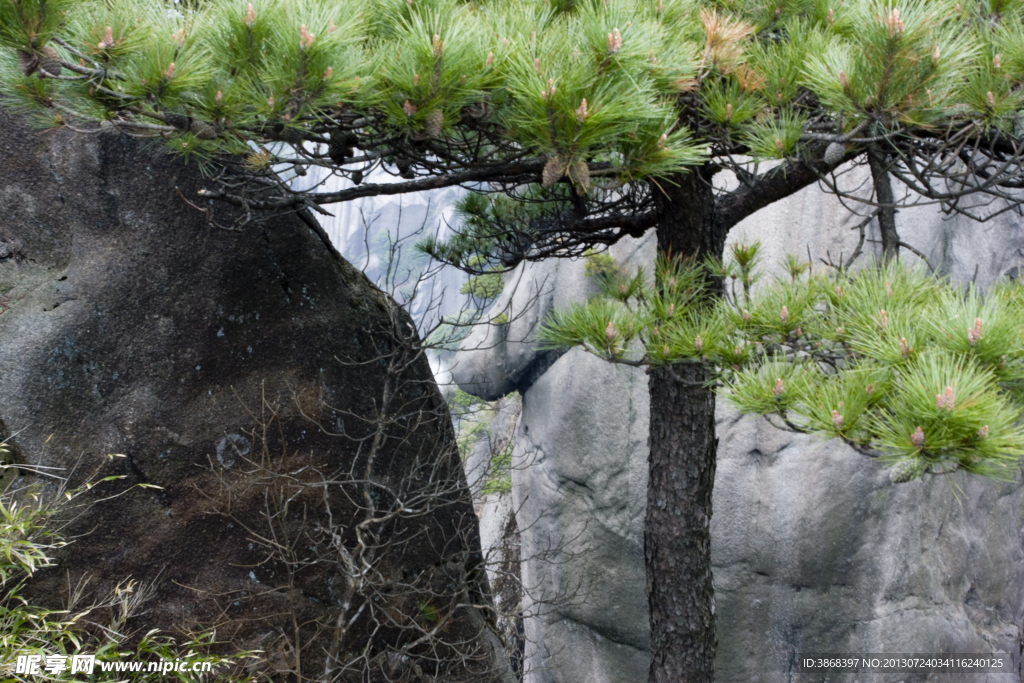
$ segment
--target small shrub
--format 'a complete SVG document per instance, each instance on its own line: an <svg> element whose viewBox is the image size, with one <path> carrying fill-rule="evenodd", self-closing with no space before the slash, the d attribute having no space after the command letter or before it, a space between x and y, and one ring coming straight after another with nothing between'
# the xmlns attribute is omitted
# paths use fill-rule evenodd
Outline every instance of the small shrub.
<svg viewBox="0 0 1024 683"><path fill-rule="evenodd" d="M490 470L488 479L481 490L484 495L497 494L508 494L511 490L511 472L513 444L511 440L506 448L492 455L490 463Z"/></svg>
<svg viewBox="0 0 1024 683"><path fill-rule="evenodd" d="M460 457L464 462L468 456L469 450L476 442L480 433L486 429L487 425L484 421L474 421L466 420L470 423L461 429L456 441Z"/></svg>
<svg viewBox="0 0 1024 683"><path fill-rule="evenodd" d="M450 408L468 408L483 403L483 400L460 389L456 388L449 396L448 400Z"/></svg>
<svg viewBox="0 0 1024 683"><path fill-rule="evenodd" d="M588 277L596 277L611 278L616 277L619 273L619 268L612 257L606 252L597 252L589 248L584 254L585 260L585 275Z"/></svg>
<svg viewBox="0 0 1024 683"><path fill-rule="evenodd" d="M502 273L489 273L485 272L470 279L460 287L460 293L470 295L479 300L487 300L495 298L503 291L504 279ZM469 269L485 270L489 270L487 259L479 255L469 258L466 265Z"/></svg>
<svg viewBox="0 0 1024 683"><path fill-rule="evenodd" d="M468 294L479 300L487 300L495 298L503 291L504 281L503 276L499 273L487 273L475 277L471 277L468 281L464 283L460 289L460 293L464 294Z"/></svg>

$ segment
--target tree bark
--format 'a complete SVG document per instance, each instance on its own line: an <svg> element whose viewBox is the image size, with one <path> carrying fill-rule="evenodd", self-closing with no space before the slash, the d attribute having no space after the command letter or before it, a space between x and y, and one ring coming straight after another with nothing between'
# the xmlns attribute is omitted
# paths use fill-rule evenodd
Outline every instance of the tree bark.
<svg viewBox="0 0 1024 683"><path fill-rule="evenodd" d="M874 145L868 149L868 159L873 181L875 193L875 200L878 205L878 220L880 229L883 252L883 261L897 260L900 242L895 223L895 205L890 176L887 169L887 161L883 152Z"/></svg>
<svg viewBox="0 0 1024 683"><path fill-rule="evenodd" d="M653 369L650 380L651 402L651 447L645 533L645 555L650 616L652 660L649 678L650 683L711 683L714 679L714 661L717 644L709 533L717 444L714 421L715 399L714 392L704 386L705 372L699 364Z"/></svg>
<svg viewBox="0 0 1024 683"><path fill-rule="evenodd" d="M716 645L715 613L710 550L710 523L717 443L715 432L715 395L704 383L707 374L703 367L691 364L650 370L651 411L649 476L645 530L645 565L650 616L652 661L649 676L650 683L713 683ZM714 199L708 179L697 171L675 178L676 186L661 184L658 194L658 239L661 252L682 256L722 255L727 231L716 222Z"/></svg>
<svg viewBox="0 0 1024 683"><path fill-rule="evenodd" d="M693 256L699 258L710 255L721 258L729 228L750 213L737 214L726 222L719 220L712 185L705 168L696 168L688 172L660 181L654 185L654 197L658 215L657 228L659 250L675 256Z"/></svg>

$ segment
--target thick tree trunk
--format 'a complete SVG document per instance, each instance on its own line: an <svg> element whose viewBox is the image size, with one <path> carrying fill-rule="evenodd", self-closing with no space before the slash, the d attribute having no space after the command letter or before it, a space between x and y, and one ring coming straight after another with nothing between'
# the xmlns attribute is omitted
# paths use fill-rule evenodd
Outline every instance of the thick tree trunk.
<svg viewBox="0 0 1024 683"><path fill-rule="evenodd" d="M873 181L875 193L875 200L879 206L878 219L883 250L883 261L897 260L900 242L895 223L895 205L890 176L887 169L887 161L884 153L875 146L868 149L868 159Z"/></svg>
<svg viewBox="0 0 1024 683"><path fill-rule="evenodd" d="M710 255L720 258L723 254L728 228L743 218L728 216L723 222L717 215L715 201L710 178L706 177L703 169L696 169L690 172L672 177L670 181L661 181L653 187L659 216L657 228L659 250L673 255L702 257Z"/></svg>
<svg viewBox="0 0 1024 683"><path fill-rule="evenodd" d="M645 530L645 553L650 614L652 660L649 683L712 683L716 643L709 532L717 445L714 417L716 400L712 390L704 386L705 370L698 365L682 365L650 371L651 410L649 478ZM715 220L714 198L708 181L695 171L676 178L676 187L662 183L659 192L659 250L681 256L722 255L726 232Z"/></svg>
<svg viewBox="0 0 1024 683"><path fill-rule="evenodd" d="M714 422L715 398L713 391L703 386L705 371L698 365L686 365L673 368L659 368L651 372L651 448L645 533L645 552L651 631L652 660L649 683L712 683L716 645L714 594L711 569L709 524L711 515L717 441Z"/></svg>

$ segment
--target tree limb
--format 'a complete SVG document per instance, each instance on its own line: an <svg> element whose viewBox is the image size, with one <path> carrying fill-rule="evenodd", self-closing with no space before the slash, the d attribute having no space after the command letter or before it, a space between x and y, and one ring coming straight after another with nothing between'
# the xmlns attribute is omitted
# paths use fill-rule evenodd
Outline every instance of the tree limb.
<svg viewBox="0 0 1024 683"><path fill-rule="evenodd" d="M730 229L746 217L771 204L787 197L817 181L821 175L829 172L833 168L820 158L812 160L796 160L788 161L758 176L752 186L744 186L716 200L716 221L722 229ZM841 163L851 160L863 152L847 153Z"/></svg>

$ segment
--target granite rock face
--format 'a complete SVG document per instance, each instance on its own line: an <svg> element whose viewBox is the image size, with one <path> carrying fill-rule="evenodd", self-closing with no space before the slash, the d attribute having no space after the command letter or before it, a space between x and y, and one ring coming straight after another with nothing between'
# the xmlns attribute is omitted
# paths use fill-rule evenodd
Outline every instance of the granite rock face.
<svg viewBox="0 0 1024 683"><path fill-rule="evenodd" d="M589 681L596 683L643 680L649 659L649 634L643 561L643 529L647 482L646 446L649 405L646 374L641 369L611 365L577 348L557 360L523 396L523 409L513 460L513 506L521 528L522 544L526 654L528 682Z"/></svg>
<svg viewBox="0 0 1024 683"><path fill-rule="evenodd" d="M824 681L825 676L795 673L795 655L808 652L889 653L1003 652L1013 655L1013 674L943 674L941 681L1020 682L1024 621L1024 496L1020 482L1001 483L960 475L894 485L879 465L835 441L823 442L777 430L758 418L738 416L719 400L719 448L711 531L719 642L716 680L730 683ZM514 489L523 534L523 577L536 577L535 590L555 593L575 584L592 586L582 605L567 604L526 620L528 682L646 681L648 661L643 545L649 403L643 372L608 365L577 349L550 363L524 331L512 342L501 343L499 327L480 331L456 364L454 378L465 390L492 399L516 388L523 393L523 413L517 434ZM957 278L986 285L1004 276L1017 277L1024 254L1024 229L1009 213L984 224L938 215L934 208L920 207L897 213L901 239L925 255L932 266ZM750 217L733 230L729 241L761 241L767 270L788 253L835 261L854 253L859 240L858 222L833 198L812 187ZM527 266L511 306L518 312L544 279L563 289L537 297L536 311L522 314L523 321L539 321L557 301L587 295L590 286L579 262ZM576 538L572 559L558 567L531 561L526 548ZM877 225L866 225L864 253L877 253ZM903 674L872 676L871 681L890 682L934 679ZM615 259L621 263L634 247L624 243ZM904 250L905 261L919 258Z"/></svg>
<svg viewBox="0 0 1024 683"><path fill-rule="evenodd" d="M521 675L525 648L525 638L523 618L522 563L522 542L511 489L513 474L511 457L522 412L522 400L518 394L511 394L487 408L480 406L472 407L464 416L456 413L457 425L468 446L464 464L480 525L481 545L486 548L485 563L496 609L496 623L503 638L512 667L517 675Z"/></svg>
<svg viewBox="0 0 1024 683"><path fill-rule="evenodd" d="M512 469L511 507L481 507L483 529L496 525L488 517L508 508L515 511L521 542L526 682L588 681L598 683L645 680L649 657L643 558L643 524L647 477L647 432L649 404L646 373L640 369L610 365L578 349L562 354L538 352L534 339L540 322L552 308L598 291L586 274L583 260L523 264L506 276L506 289L491 311L512 310L510 324L477 328L463 344L463 348L452 365L454 380L465 390L488 398L522 388L522 412L516 425ZM622 266L634 267L654 259L653 233L642 240L627 239L610 249L610 255ZM469 478L478 466L470 456Z"/></svg>
<svg viewBox="0 0 1024 683"><path fill-rule="evenodd" d="M1020 483L1000 483L960 474L946 478L930 477L906 484L892 484L883 468L834 440L826 442L777 430L759 419L722 410L719 415L720 446L712 523L712 544L719 640L716 681L821 681L824 676L793 672L798 653L1005 653L1014 657L1014 672L999 674L942 674L940 678L914 678L906 674L872 674L872 681L932 680L1001 683L1020 681L1021 626L1024 619L1024 554L1021 547L1024 499Z"/></svg>
<svg viewBox="0 0 1024 683"><path fill-rule="evenodd" d="M535 340L541 324L550 311L599 292L595 283L585 276L583 260L550 259L539 263L524 263L505 275L504 290L491 306L492 318L502 312L509 320L504 324L477 326L463 342L451 368L454 382L467 392L488 400L494 400L517 390L524 392L547 370L564 351L540 351ZM636 266L653 257L655 247L651 239L639 240L625 238L608 252L620 263Z"/></svg>
<svg viewBox="0 0 1024 683"><path fill-rule="evenodd" d="M32 131L14 116L0 111L0 424L24 475L14 486L51 481L29 475L49 467L74 486L94 476L122 475L85 496L65 533L86 535L58 555L59 569L40 573L28 585L27 596L59 608L69 587L88 574L90 595L102 596L122 579L154 583L156 593L131 629L189 629L217 625L220 638L278 655L278 671L294 671L293 613L301 625L306 675L320 671L348 581L335 542L352 547L351 525L367 516L358 490L336 482L357 473L371 481L377 509L392 506L396 496L436 496L425 512L378 531L389 541L374 560L414 590L396 594L389 610L416 598L416 590L470 604L488 599L471 499L456 452L447 409L422 358L388 375L389 361L401 356L396 330L409 330L408 317L332 249L323 231L310 217L280 216L230 231L216 228L181 198L197 201L203 182L199 170L129 138ZM324 561L316 565L292 564L293 573L259 539L269 537L273 506L287 500L289 508L273 515L276 534L284 534ZM462 608L453 615L451 637L494 650L484 618L476 609ZM356 622L344 647L361 649L372 624ZM376 411L383 404L421 415L414 425ZM362 441L378 432L382 438L371 462ZM214 207L217 221L227 225L238 215L222 205ZM450 670L452 681L473 672Z"/></svg>
<svg viewBox="0 0 1024 683"><path fill-rule="evenodd" d="M896 222L901 241L924 255L932 268L961 282L975 281L983 287L1004 276L1018 278L1024 258L1024 232L1020 216L1013 212L1007 212L981 223L958 214L944 215L933 205L903 208L896 212ZM742 221L730 231L729 242L761 240L765 266L772 270L789 253L805 258L809 252L816 266L820 268L822 260L836 262L848 259L857 249L860 233L858 228L872 208L848 201L846 205L859 213L854 214L833 196L813 186L775 203ZM881 256L880 236L876 221L872 220L865 225L864 255ZM871 177L866 168L854 168L844 179L841 185L845 190L863 186ZM920 257L904 247L901 251L901 261L920 264ZM894 182L896 196L903 197L902 186Z"/></svg>

